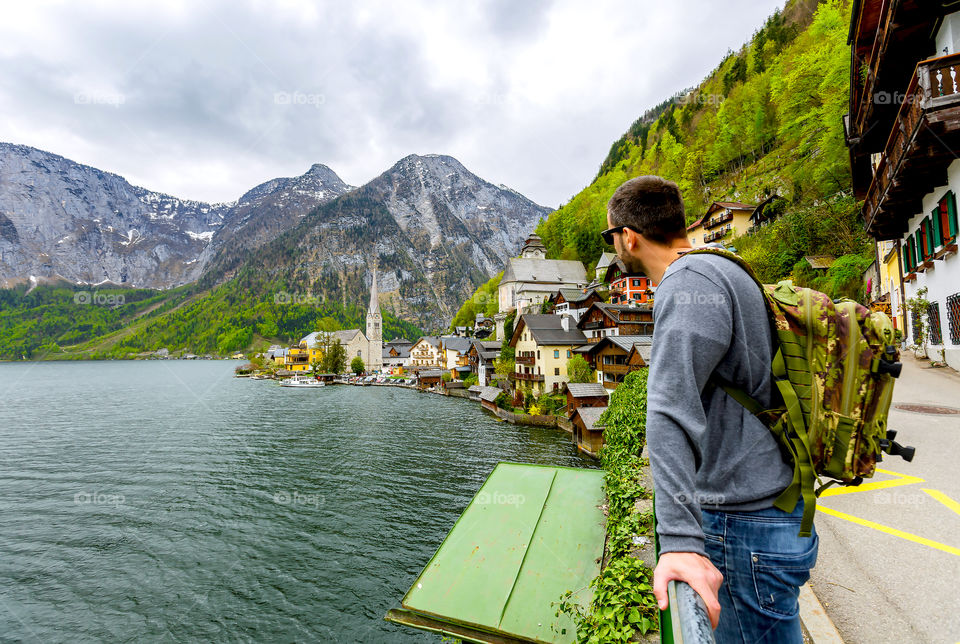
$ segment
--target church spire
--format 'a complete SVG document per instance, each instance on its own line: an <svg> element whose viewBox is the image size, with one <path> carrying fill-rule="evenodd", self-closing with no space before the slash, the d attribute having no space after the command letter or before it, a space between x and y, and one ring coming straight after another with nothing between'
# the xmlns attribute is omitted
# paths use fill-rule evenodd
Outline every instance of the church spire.
<svg viewBox="0 0 960 644"><path fill-rule="evenodd" d="M379 307L377 283L377 270L376 259L373 260L373 274L370 295L370 300L368 308L368 314L376 312L379 313Z"/></svg>

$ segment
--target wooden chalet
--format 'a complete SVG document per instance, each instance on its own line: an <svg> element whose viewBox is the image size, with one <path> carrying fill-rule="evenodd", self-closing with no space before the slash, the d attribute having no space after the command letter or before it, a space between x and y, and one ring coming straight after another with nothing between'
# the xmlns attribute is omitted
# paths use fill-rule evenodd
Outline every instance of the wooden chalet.
<svg viewBox="0 0 960 644"><path fill-rule="evenodd" d="M582 352L596 370L601 385L607 389L613 390L623 381L628 373L637 369L645 367L649 360L650 350L652 343L652 336L648 335L636 336L617 335L603 337L597 342L587 345ZM631 365L629 360L634 348L637 348L637 357L643 364L636 363Z"/></svg>
<svg viewBox="0 0 960 644"><path fill-rule="evenodd" d="M653 310L651 304L621 305L598 303L590 307L582 316L577 325L586 337L588 343L597 342L604 337L612 335L653 335Z"/></svg>
<svg viewBox="0 0 960 644"><path fill-rule="evenodd" d="M576 409L582 407L607 407L609 399L609 393L603 386L598 383L567 383L563 390L567 399L567 417L569 418Z"/></svg>
<svg viewBox="0 0 960 644"><path fill-rule="evenodd" d="M582 407L575 409L570 419L574 428L573 437L578 449L592 457L597 458L604 443L603 434L603 427L597 424L606 407Z"/></svg>

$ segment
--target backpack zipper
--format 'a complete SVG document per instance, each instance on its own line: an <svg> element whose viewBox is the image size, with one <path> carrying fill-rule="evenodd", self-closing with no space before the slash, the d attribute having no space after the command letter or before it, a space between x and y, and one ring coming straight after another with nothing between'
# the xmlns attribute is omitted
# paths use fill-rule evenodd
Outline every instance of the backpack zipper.
<svg viewBox="0 0 960 644"><path fill-rule="evenodd" d="M844 357L844 366L845 372L844 376L843 395L841 409L842 414L849 417L853 396L853 388L855 384L854 376L856 371L855 356L855 349L854 345L859 327L856 318L856 304L853 302L843 302L843 309L847 312L848 330L848 342L846 355Z"/></svg>

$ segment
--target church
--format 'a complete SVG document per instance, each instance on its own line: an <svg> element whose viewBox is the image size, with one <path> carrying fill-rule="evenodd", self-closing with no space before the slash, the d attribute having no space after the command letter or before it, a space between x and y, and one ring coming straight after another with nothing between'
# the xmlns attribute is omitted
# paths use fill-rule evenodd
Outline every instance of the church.
<svg viewBox="0 0 960 644"><path fill-rule="evenodd" d="M348 370L352 360L356 357L362 358L366 372L381 371L383 366L382 316L379 305L376 265L374 263L370 294L370 298L366 320L366 334L359 329L351 329L332 332L330 336L335 340L339 340L346 352L346 365ZM324 332L314 332L302 337L297 347L291 347L284 361L287 368L296 371L307 371L312 363L320 359L317 340Z"/></svg>

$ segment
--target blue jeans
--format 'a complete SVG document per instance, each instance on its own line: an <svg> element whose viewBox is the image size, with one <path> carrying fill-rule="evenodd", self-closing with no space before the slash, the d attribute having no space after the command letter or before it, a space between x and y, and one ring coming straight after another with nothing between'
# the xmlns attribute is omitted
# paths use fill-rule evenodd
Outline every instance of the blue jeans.
<svg viewBox="0 0 960 644"><path fill-rule="evenodd" d="M725 578L719 591L720 623L714 634L718 644L745 642L751 644L759 642L783 644L802 644L798 601L799 587L808 580L818 554L818 538L814 528L812 537L798 537L803 505L802 500L793 513L787 513L775 508L750 512L718 512L702 510L706 553Z"/></svg>

